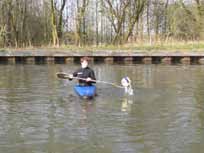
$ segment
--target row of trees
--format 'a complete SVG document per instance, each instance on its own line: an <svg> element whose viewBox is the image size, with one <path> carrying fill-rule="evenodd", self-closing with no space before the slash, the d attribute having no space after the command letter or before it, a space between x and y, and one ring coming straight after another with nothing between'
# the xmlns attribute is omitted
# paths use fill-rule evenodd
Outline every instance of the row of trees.
<svg viewBox="0 0 204 153"><path fill-rule="evenodd" d="M182 40L204 40L204 0L0 0L0 47L18 47L50 45L57 46L63 44L74 44L78 46L89 45L114 44L115 45L131 42L157 41Z"/></svg>

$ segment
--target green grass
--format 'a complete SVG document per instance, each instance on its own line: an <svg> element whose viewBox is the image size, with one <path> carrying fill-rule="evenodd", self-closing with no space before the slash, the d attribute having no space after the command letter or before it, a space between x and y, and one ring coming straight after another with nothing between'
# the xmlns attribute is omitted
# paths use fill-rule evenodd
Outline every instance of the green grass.
<svg viewBox="0 0 204 153"><path fill-rule="evenodd" d="M151 45L146 43L140 44L124 44L126 45L115 47L117 46L102 46L95 49L101 50L105 49L116 50L127 50L144 51L204 51L204 42L200 43L202 42L197 43L195 42L189 42L187 43L182 42L178 43L158 43Z"/></svg>
<svg viewBox="0 0 204 153"><path fill-rule="evenodd" d="M204 42L178 42L166 43L160 42L162 43L156 43L151 45L148 43L138 43L140 44L135 43L131 43L118 46L110 45L91 46L87 46L79 47L72 45L64 45L59 47L58 49L64 49L72 51L78 50L76 51L92 51L109 50L116 51L120 50L125 51L186 51L204 51Z"/></svg>
<svg viewBox="0 0 204 153"><path fill-rule="evenodd" d="M4 48L0 49L0 51L11 50L35 50L39 49L50 50L56 50L77 51L100 51L104 50L119 51L117 50L124 51L136 51L151 52L164 51L164 52L168 51L173 51L190 52L195 51L204 52L204 42L170 42L166 43L162 42L158 42L153 44L145 43L130 43L118 46L110 45L90 46L86 46L80 47L73 45L62 45L58 47L48 46L37 47L17 48Z"/></svg>

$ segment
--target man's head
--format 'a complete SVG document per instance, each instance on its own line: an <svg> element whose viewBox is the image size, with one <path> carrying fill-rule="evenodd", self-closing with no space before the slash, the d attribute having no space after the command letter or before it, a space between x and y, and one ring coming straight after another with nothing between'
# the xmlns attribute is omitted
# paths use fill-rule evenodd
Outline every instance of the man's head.
<svg viewBox="0 0 204 153"><path fill-rule="evenodd" d="M88 62L89 58L87 57L83 57L80 59L81 65L82 68L86 68L88 66Z"/></svg>

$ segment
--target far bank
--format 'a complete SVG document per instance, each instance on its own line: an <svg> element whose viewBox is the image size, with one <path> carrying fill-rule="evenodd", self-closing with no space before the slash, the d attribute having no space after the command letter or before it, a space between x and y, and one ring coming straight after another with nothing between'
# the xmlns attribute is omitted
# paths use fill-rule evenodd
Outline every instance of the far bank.
<svg viewBox="0 0 204 153"><path fill-rule="evenodd" d="M149 51L145 50L126 50L122 49L114 50L90 50L86 49L82 50L77 50L61 48L34 48L29 49L10 49L0 50L0 63L25 63L29 64L42 63L50 63L54 64L63 63L67 64L69 63L78 62L80 58L84 56L88 56L93 63L98 63L103 62L111 64L112 63L121 63L130 64L134 63L149 64L156 64L160 63L165 64L179 63L184 64L204 64L204 50L196 51L190 51L170 50L172 51L164 50L153 50Z"/></svg>

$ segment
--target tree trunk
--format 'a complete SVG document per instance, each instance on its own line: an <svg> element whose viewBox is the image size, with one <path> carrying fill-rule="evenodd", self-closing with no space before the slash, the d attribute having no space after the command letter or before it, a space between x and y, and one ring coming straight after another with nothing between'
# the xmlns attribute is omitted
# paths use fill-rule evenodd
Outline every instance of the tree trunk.
<svg viewBox="0 0 204 153"><path fill-rule="evenodd" d="M60 9L59 18L58 31L58 37L60 41L62 39L63 29L63 12L65 7L66 1L67 0L62 0L62 4Z"/></svg>
<svg viewBox="0 0 204 153"><path fill-rule="evenodd" d="M108 12L108 16L107 16L113 27L115 32L115 35L113 39L112 44L117 45L121 43L122 42L121 38L122 40L122 30L123 24L125 21L126 13L129 3L130 5L130 0L125 0L121 2L121 3L116 6L114 4L111 0L101 0L103 7L105 10L105 12Z"/></svg>
<svg viewBox="0 0 204 153"><path fill-rule="evenodd" d="M11 14L12 7L11 0L10 0L6 3L8 3L7 6L8 10L7 17L6 29L7 27L6 32L7 30L6 37L6 44L7 48L9 45L11 48L12 44L12 34L11 36L12 32L12 20L11 22L12 16L12 12Z"/></svg>
<svg viewBox="0 0 204 153"><path fill-rule="evenodd" d="M98 46L99 42L98 29L98 0L96 0L96 7L95 5L96 9L96 23L95 21L96 27L96 46Z"/></svg>
<svg viewBox="0 0 204 153"><path fill-rule="evenodd" d="M197 18L198 25L199 35L200 39L204 39L204 2L203 2L199 0L195 0L197 7L196 5L198 14L198 20Z"/></svg>
<svg viewBox="0 0 204 153"><path fill-rule="evenodd" d="M24 4L23 15L22 25L21 32L21 38L24 45L26 45L27 41L27 34L26 27L27 13L27 0L26 0Z"/></svg>
<svg viewBox="0 0 204 153"><path fill-rule="evenodd" d="M151 0L147 0L147 17L146 15L147 23L147 30L148 38L150 38L150 8Z"/></svg>
<svg viewBox="0 0 204 153"><path fill-rule="evenodd" d="M51 22L52 36L53 46L59 46L59 39L57 33L56 18L55 11L54 0L51 0Z"/></svg>
<svg viewBox="0 0 204 153"><path fill-rule="evenodd" d="M165 10L163 11L165 11L164 22L163 34L164 34L166 38L167 34L167 22L168 14L168 10L169 0L166 0L165 6Z"/></svg>
<svg viewBox="0 0 204 153"><path fill-rule="evenodd" d="M77 10L76 25L75 40L76 45L80 46L85 44L86 42L86 25L85 21L86 23L85 16L86 10L89 3L89 0L83 0L82 2L82 6L80 6L79 1L80 0L77 0Z"/></svg>
<svg viewBox="0 0 204 153"><path fill-rule="evenodd" d="M129 37L131 36L136 23L137 22L139 21L139 17L142 15L146 2L146 0L134 0L134 1L130 6L130 10L132 6L132 4L134 8L133 13L129 13L128 29L126 36L125 41L128 41Z"/></svg>

